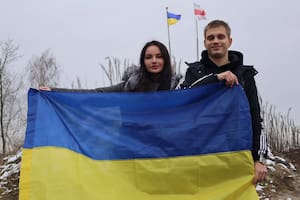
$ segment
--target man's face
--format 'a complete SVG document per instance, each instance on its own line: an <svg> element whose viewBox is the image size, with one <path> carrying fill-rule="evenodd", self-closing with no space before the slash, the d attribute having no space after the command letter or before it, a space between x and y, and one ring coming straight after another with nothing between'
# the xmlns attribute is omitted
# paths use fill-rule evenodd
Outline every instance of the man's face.
<svg viewBox="0 0 300 200"><path fill-rule="evenodd" d="M227 56L228 50L228 49L231 45L232 41L232 39L228 37L225 27L221 26L218 27L212 28L211 28L206 31L206 37L205 35L204 45L208 52L208 55L213 58L218 59L222 58L226 56Z"/></svg>

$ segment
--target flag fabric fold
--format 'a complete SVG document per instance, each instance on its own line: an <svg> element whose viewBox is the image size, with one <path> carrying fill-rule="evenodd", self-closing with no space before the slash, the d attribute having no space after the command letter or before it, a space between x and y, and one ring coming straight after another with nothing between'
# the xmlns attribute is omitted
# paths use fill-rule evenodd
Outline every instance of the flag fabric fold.
<svg viewBox="0 0 300 200"><path fill-rule="evenodd" d="M251 155L251 122L248 103L242 89L238 86L229 89L220 83L192 89L151 93L91 93L69 92L52 92L30 89L28 95L28 113L26 134L22 157L20 185L20 200L42 200L53 199L60 200L73 199L138 200L221 199L258 199L255 188L252 184L253 172L253 161Z"/></svg>
<svg viewBox="0 0 300 200"><path fill-rule="evenodd" d="M167 13L167 19L168 25L172 25L175 24L181 19L181 15L168 12Z"/></svg>

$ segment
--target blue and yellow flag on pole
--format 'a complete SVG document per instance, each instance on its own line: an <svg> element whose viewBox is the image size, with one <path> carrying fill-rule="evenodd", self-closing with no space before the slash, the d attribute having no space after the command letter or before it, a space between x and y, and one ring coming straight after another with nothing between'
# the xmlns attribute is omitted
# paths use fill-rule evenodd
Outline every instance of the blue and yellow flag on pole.
<svg viewBox="0 0 300 200"><path fill-rule="evenodd" d="M20 185L20 200L183 200L221 200L225 199L244 200L258 199L255 188L252 184L253 172L253 161L251 155L252 130L248 103L244 93L240 87L227 88L222 84L213 84L192 89L151 93L92 93L40 91L30 88L28 95L28 114L26 134L22 157Z"/></svg>
<svg viewBox="0 0 300 200"><path fill-rule="evenodd" d="M172 25L177 23L181 18L181 15L176 14L168 12L167 13L167 19L168 25Z"/></svg>

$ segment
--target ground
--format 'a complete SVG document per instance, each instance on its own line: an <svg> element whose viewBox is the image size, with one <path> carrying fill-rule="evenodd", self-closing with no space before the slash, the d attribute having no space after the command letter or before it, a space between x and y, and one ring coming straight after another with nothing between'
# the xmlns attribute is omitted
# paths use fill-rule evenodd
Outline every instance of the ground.
<svg viewBox="0 0 300 200"><path fill-rule="evenodd" d="M300 200L300 149L294 150L287 153L273 153L277 155L270 161L274 161L268 163L268 168L269 168L267 180L261 185L263 187L261 191L258 191L261 200Z"/></svg>

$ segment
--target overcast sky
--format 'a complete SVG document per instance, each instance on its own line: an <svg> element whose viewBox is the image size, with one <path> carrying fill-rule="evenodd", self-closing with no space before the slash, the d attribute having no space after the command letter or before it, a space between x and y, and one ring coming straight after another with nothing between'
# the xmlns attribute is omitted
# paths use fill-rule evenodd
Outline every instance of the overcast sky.
<svg viewBox="0 0 300 200"><path fill-rule="evenodd" d="M191 62L196 60L196 31L193 13L193 3L199 4L207 12L207 20L199 22L199 29L200 51L203 50L203 38L202 31L205 24L214 19L223 19L231 25L233 41L232 50L243 51L245 64L254 65L259 72L256 77L258 89L264 101L275 105L280 113L286 114L288 108L292 108L291 116L295 119L296 123L300 125L300 96L298 78L299 74L300 38L300 22L299 1L295 0L253 0L249 1L231 0L222 1L218 0L204 0L200 1L180 0L161 0L157 1L131 0L122 1L112 0L108 1L100 0L28 0L24 1L10 0L0 0L1 4L0 21L1 28L0 35L0 41L11 39L20 46L20 53L24 56L16 63L17 67L24 68L33 55L39 55L47 49L51 50L62 70L62 86L70 86L71 82L78 76L86 86L92 88L102 86L107 83L100 68L98 63L107 63L104 57L111 56L121 59L128 59L137 64L140 51L146 41L156 39L168 45L168 39L165 7L168 6L170 12L182 15L182 19L176 24L170 27L171 50L177 61L186 61ZM184 74L186 66L182 65L182 70Z"/></svg>

